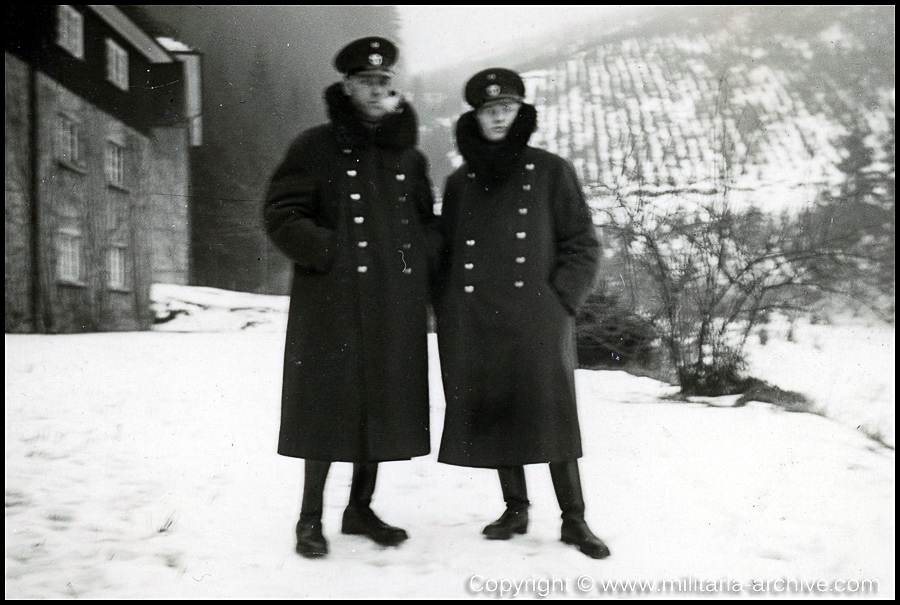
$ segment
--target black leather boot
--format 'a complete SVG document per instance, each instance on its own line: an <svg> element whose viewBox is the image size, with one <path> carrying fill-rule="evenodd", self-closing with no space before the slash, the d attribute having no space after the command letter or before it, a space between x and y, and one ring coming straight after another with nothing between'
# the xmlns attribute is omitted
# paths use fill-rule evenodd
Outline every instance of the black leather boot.
<svg viewBox="0 0 900 605"><path fill-rule="evenodd" d="M326 480L330 467L330 462L306 460L304 475L304 488L300 519L296 527L296 552L307 558L317 558L324 557L328 552L328 545L322 531L323 494Z"/></svg>
<svg viewBox="0 0 900 605"><path fill-rule="evenodd" d="M349 502L342 519L342 533L353 535L365 535L377 543L384 546L396 546L409 538L406 530L386 524L371 510L371 502L374 492L377 475L377 463L356 463L354 468Z"/></svg>
<svg viewBox="0 0 900 605"><path fill-rule="evenodd" d="M516 534L525 534L528 526L528 509L530 504L527 497L527 488L523 466L515 467L502 467L498 469L503 497L506 504L506 509L500 518L485 527L483 533L487 539L496 540L509 540Z"/></svg>
<svg viewBox="0 0 900 605"><path fill-rule="evenodd" d="M307 558L318 558L326 556L328 552L328 544L322 532L322 528L321 519L312 519L306 520L302 516L296 527L296 537L297 539L296 552L301 555Z"/></svg>
<svg viewBox="0 0 900 605"><path fill-rule="evenodd" d="M603 541L593 534L586 523L584 518L585 506L583 497L577 460L550 464L551 477L562 513L561 542L577 546L581 552L595 559L602 559L611 555L610 551Z"/></svg>

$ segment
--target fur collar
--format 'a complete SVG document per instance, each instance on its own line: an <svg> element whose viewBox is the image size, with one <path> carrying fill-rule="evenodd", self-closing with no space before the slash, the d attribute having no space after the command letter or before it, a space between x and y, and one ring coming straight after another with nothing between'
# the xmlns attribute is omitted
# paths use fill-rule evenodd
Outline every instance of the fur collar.
<svg viewBox="0 0 900 605"><path fill-rule="evenodd" d="M380 147L403 149L415 147L418 136L418 125L416 115L410 104L402 100L398 112L386 116L373 130L365 125L358 116L349 97L344 92L340 81L328 87L324 93L329 117L333 125L336 138L340 147L359 149L370 144Z"/></svg>
<svg viewBox="0 0 900 605"><path fill-rule="evenodd" d="M537 126L537 112L533 106L523 103L505 139L496 143L489 142L482 136L474 110L463 114L459 119L456 126L457 145L470 170L475 173L477 180L488 190L501 186L511 176L527 146L529 140Z"/></svg>

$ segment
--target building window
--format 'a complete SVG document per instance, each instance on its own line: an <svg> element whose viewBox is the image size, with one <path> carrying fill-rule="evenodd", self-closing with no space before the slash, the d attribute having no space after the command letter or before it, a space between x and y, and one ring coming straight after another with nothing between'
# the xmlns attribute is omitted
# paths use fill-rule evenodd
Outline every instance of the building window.
<svg viewBox="0 0 900 605"><path fill-rule="evenodd" d="M129 90L128 65L128 54L124 49L110 39L106 39L107 59L107 79L119 88L125 91Z"/></svg>
<svg viewBox="0 0 900 605"><path fill-rule="evenodd" d="M59 159L71 165L80 166L82 162L81 127L80 123L68 115L60 114L58 121Z"/></svg>
<svg viewBox="0 0 900 605"><path fill-rule="evenodd" d="M115 143L110 141L107 145L105 162L106 166L106 174L110 184L120 187L124 187L124 165L125 151L124 147Z"/></svg>
<svg viewBox="0 0 900 605"><path fill-rule="evenodd" d="M80 229L74 228L65 228L58 231L58 247L57 251L58 255L57 264L59 280L67 282L80 283L81 279L81 260L82 238Z"/></svg>
<svg viewBox="0 0 900 605"><path fill-rule="evenodd" d="M82 14L69 5L57 5L57 44L63 48L76 58L83 59L83 18Z"/></svg>
<svg viewBox="0 0 900 605"><path fill-rule="evenodd" d="M121 290L126 288L126 268L127 248L122 245L114 245L108 249L108 288Z"/></svg>

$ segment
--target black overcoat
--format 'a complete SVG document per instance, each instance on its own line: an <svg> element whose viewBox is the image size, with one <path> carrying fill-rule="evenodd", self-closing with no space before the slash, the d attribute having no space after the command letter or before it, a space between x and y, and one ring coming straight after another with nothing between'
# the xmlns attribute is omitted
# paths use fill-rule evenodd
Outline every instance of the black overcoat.
<svg viewBox="0 0 900 605"><path fill-rule="evenodd" d="M441 367L447 405L439 457L439 462L474 467L495 467L570 460L582 456L574 383L575 358L574 316L594 286L600 244L574 170L561 156L526 146L506 182L488 192L466 163L448 178L442 208L442 228L446 246L441 264L440 293L436 308Z"/></svg>
<svg viewBox="0 0 900 605"><path fill-rule="evenodd" d="M434 218L432 192L423 155L415 149L417 123L412 108L404 102L401 112L386 119L373 131L357 120L349 99L335 84L325 92L331 122L304 132L294 141L271 180L264 204L264 221L270 238L295 264L285 348L281 421L277 453L288 456L329 461L380 461L406 459L430 452L427 335L429 253L437 254L435 235L427 235Z"/></svg>

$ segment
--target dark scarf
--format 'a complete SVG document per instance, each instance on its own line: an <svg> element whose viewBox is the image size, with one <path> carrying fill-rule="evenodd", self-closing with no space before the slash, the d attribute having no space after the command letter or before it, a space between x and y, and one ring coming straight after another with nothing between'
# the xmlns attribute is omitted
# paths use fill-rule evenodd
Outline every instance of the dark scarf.
<svg viewBox="0 0 900 605"><path fill-rule="evenodd" d="M405 100L400 103L398 112L385 116L373 129L369 127L359 118L350 98L344 92L340 83L335 83L325 90L325 99L329 117L333 125L338 144L343 148L359 149L370 144L380 147L403 149L413 147L417 143L418 131L417 117L413 109Z"/></svg>
<svg viewBox="0 0 900 605"><path fill-rule="evenodd" d="M475 173L477 181L488 190L499 187L509 179L537 126L537 114L535 108L531 105L523 103L505 139L495 143L487 141L482 135L474 110L463 114L459 119L456 126L457 145L470 170Z"/></svg>

